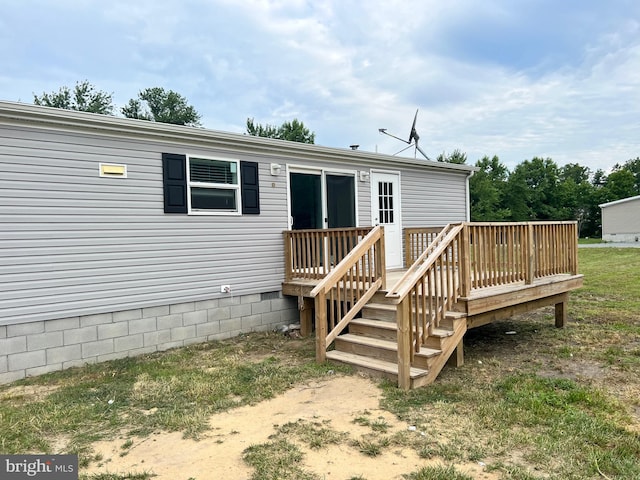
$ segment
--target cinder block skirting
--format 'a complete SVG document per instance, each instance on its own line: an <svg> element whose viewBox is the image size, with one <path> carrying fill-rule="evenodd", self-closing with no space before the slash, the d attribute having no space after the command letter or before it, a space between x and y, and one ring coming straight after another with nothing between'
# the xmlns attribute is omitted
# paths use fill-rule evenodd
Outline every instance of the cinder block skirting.
<svg viewBox="0 0 640 480"><path fill-rule="evenodd" d="M176 304L21 324L0 326L0 385L24 378L81 365L160 351L191 344L230 338L243 333L272 330L282 325L298 322L299 317L295 298L283 297L280 292L264 293Z"/></svg>
<svg viewBox="0 0 640 480"><path fill-rule="evenodd" d="M622 234L624 233L614 234L604 234L603 232L602 238L603 242L622 243L640 243L640 231L635 233L630 233Z"/></svg>

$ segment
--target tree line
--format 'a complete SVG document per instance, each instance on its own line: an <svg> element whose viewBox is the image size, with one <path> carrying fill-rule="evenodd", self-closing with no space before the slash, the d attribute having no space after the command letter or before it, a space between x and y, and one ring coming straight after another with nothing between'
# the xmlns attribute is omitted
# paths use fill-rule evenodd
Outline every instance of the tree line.
<svg viewBox="0 0 640 480"><path fill-rule="evenodd" d="M471 221L502 221L577 220L580 237L601 237L601 211L598 205L620 199L640 195L640 157L616 164L608 175L601 168L594 171L577 163L570 163L559 167L551 158L536 157L519 163L511 172L495 155L491 158L486 156L477 161L475 165L479 170L470 178ZM438 161L450 161L454 163L466 163L466 155L457 150L451 155L441 154Z"/></svg>
<svg viewBox="0 0 640 480"><path fill-rule="evenodd" d="M201 126L201 116L194 107L189 104L186 98L176 92L159 87L154 87L141 90L136 98L130 99L127 104L120 109L120 113L127 118L137 119L172 124L197 127ZM73 89L63 85L58 91L38 95L34 94L34 104L51 107L108 115L114 115L113 95L98 89L92 84L86 80L77 83ZM290 122L285 122L279 127L267 124L263 125L255 122L253 118L246 118L246 133L255 136L266 137L313 144L315 140L315 133L310 131L302 122L296 119Z"/></svg>
<svg viewBox="0 0 640 480"><path fill-rule="evenodd" d="M193 106L189 105L186 99L176 92L159 87L155 87L141 90L136 98L133 98L120 110L124 117L172 124L192 126L200 126L200 116ZM115 107L113 103L112 95L98 89L86 80L77 83L73 89L66 86L61 87L57 92L45 93L38 95L34 94L34 104L51 107L108 115L113 115Z"/></svg>

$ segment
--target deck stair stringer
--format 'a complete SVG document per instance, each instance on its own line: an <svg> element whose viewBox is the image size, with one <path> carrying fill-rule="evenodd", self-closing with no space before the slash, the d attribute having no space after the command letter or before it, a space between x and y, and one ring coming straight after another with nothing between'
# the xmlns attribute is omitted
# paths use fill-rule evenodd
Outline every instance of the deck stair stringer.
<svg viewBox="0 0 640 480"><path fill-rule="evenodd" d="M327 360L350 365L357 370L373 376L398 381L398 331L395 319L397 306L386 303L378 303L375 297L362 311L363 317L350 321L348 333L344 333L336 338L333 350L327 351ZM439 328L431 329L427 346L422 346L415 352L409 373L412 388L424 386L433 382L461 342L466 330L466 317L461 313L449 312Z"/></svg>

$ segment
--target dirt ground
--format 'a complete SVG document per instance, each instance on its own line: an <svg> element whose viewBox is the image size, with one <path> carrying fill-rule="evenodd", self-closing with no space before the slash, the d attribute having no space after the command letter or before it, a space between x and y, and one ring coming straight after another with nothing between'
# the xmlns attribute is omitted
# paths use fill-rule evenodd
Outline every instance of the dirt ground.
<svg viewBox="0 0 640 480"><path fill-rule="evenodd" d="M329 426L334 430L347 433L353 441L371 430L367 427L353 423L354 419L366 412L374 419L383 418L389 426L389 434L402 430L408 430L410 426L399 421L389 413L379 409L380 391L370 379L356 376L337 376L298 386L275 398L252 406L246 406L210 417L211 430L199 441L183 439L181 433L159 433L146 438L135 439L127 454L122 456L124 439L94 444L95 452L102 455L102 462L93 464L84 473L132 473L147 472L155 474L158 479L184 480L227 479L249 479L254 471L242 461L243 451L249 446L267 442L279 425L300 420L312 422L330 421ZM304 452L303 468L325 479L345 480L359 476L368 480L382 480L401 479L402 475L415 471L424 466L436 464L437 460L420 459L414 450L406 447L387 447L380 456L373 458L361 453L347 441L316 450L312 450L294 439L289 439ZM476 479L493 480L499 478L493 473L485 472L482 465L471 463L456 466L457 470Z"/></svg>

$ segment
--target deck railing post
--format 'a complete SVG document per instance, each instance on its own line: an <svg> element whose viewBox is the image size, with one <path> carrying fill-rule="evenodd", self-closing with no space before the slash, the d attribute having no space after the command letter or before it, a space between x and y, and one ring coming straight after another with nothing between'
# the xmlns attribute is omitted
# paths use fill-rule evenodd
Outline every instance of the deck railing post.
<svg viewBox="0 0 640 480"><path fill-rule="evenodd" d="M411 236L411 232L406 227L404 230L404 247L405 251L404 262L404 268L408 268L413 262L411 260L412 256L411 255L412 247Z"/></svg>
<svg viewBox="0 0 640 480"><path fill-rule="evenodd" d="M461 288L460 295L467 298L470 294L471 286L471 278L470 273L471 269L470 246L469 229L467 223L463 223L463 228L461 233L460 252L461 257L460 261L461 271L460 273L461 277Z"/></svg>
<svg viewBox="0 0 640 480"><path fill-rule="evenodd" d="M322 275L328 275L331 270L331 260L329 257L329 243L330 239L327 232L322 232L319 237L318 242L319 242L320 258L321 258L320 265Z"/></svg>
<svg viewBox="0 0 640 480"><path fill-rule="evenodd" d="M324 291L321 291L315 298L315 319L316 341L316 360L319 364L326 360L326 352L327 344L326 346L327 328L327 308L326 295Z"/></svg>
<svg viewBox="0 0 640 480"><path fill-rule="evenodd" d="M291 241L290 236L288 231L283 231L284 248L285 270L285 281L289 281L293 278L292 271L292 256Z"/></svg>
<svg viewBox="0 0 640 480"><path fill-rule="evenodd" d="M527 223L527 262L525 280L525 284L532 284L535 276L535 251L536 247L534 241L534 227L532 223Z"/></svg>
<svg viewBox="0 0 640 480"><path fill-rule="evenodd" d="M386 249L385 244L385 235L384 228L382 225L381 229L380 236L376 250L376 268L379 273L382 283L381 289L386 290L386 258L385 253Z"/></svg>
<svg viewBox="0 0 640 480"><path fill-rule="evenodd" d="M397 329L397 336L398 348L397 352L398 360L398 388L405 390L409 390L411 386L410 372L411 364L411 324L410 317L411 307L410 303L411 297L406 295L398 306L396 315Z"/></svg>
<svg viewBox="0 0 640 480"><path fill-rule="evenodd" d="M572 226L571 233L571 271L572 275L578 275L578 257L577 253L578 243L578 233L577 222L574 222Z"/></svg>

